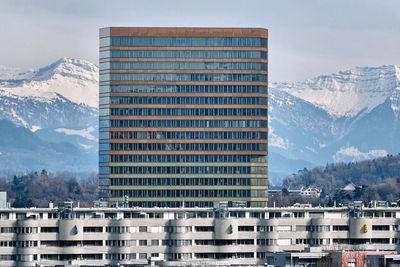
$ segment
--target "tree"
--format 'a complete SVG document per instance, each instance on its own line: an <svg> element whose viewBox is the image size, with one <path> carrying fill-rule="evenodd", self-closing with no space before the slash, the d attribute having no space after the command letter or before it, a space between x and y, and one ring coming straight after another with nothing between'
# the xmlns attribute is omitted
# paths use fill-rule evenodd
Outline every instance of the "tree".
<svg viewBox="0 0 400 267"><path fill-rule="evenodd" d="M34 204L30 198L26 198L28 197L25 195L18 195L14 202L12 206L15 208L29 208L34 206Z"/></svg>

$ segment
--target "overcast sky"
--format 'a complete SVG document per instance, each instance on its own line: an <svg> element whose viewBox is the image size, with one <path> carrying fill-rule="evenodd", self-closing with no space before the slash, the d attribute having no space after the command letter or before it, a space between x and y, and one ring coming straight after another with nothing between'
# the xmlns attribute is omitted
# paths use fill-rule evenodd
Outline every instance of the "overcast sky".
<svg viewBox="0 0 400 267"><path fill-rule="evenodd" d="M63 56L84 59L98 64L98 28L110 26L189 26L222 27L263 27L269 29L269 67L270 81L293 81L306 79L321 74L328 74L356 66L376 66L386 64L400 64L400 0L337 0L333 1L323 0L212 0L133 0L121 1L113 0L67 0L63 1L45 0L0 0L0 65L25 69L44 66Z"/></svg>

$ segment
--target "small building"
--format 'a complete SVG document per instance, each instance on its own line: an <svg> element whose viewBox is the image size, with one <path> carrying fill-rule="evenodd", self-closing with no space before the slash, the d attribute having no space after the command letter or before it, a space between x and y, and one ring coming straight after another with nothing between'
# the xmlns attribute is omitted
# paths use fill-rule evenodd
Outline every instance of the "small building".
<svg viewBox="0 0 400 267"><path fill-rule="evenodd" d="M335 266L355 267L362 266L372 267L381 266L399 266L397 265L387 265L389 264L382 265L381 263L395 262L399 262L400 258L400 255L393 251L367 251L357 250L349 251L337 251L331 252L332 263L334 267Z"/></svg>
<svg viewBox="0 0 400 267"><path fill-rule="evenodd" d="M347 184L344 188L343 186L342 191L350 192L354 192L356 188L356 185L354 183L351 183Z"/></svg>
<svg viewBox="0 0 400 267"><path fill-rule="evenodd" d="M304 188L302 187L300 190L300 195L304 197L315 198L319 198L321 194L321 190L317 188L312 187Z"/></svg>
<svg viewBox="0 0 400 267"><path fill-rule="evenodd" d="M281 267L292 266L296 267L307 266L324 266L323 263L331 264L329 254L330 253L322 251L321 247L311 247L302 252L278 252L274 254L274 267Z"/></svg>

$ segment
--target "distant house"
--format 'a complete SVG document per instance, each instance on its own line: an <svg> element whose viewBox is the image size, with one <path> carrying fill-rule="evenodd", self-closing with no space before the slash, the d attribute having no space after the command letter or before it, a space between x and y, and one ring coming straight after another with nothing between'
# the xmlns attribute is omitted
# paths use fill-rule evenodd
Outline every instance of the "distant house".
<svg viewBox="0 0 400 267"><path fill-rule="evenodd" d="M304 197L317 198L319 198L321 194L321 190L317 188L312 187L304 188L302 187L300 190L300 195Z"/></svg>
<svg viewBox="0 0 400 267"><path fill-rule="evenodd" d="M355 191L356 187L357 186L353 183L351 183L347 184L344 188L343 186L342 191L351 192Z"/></svg>

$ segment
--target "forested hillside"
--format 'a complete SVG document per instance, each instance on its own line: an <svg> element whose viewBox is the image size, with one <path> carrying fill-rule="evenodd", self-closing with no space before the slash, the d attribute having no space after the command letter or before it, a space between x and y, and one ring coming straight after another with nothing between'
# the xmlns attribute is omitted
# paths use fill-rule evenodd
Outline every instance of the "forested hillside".
<svg viewBox="0 0 400 267"><path fill-rule="evenodd" d="M326 196L339 202L346 202L356 200L361 200L365 202L372 200L379 200L394 201L400 198L400 153L396 156L388 155L389 156L364 161L349 163L340 163L328 164L324 167L318 167L311 170L304 169L295 174L285 178L283 184L284 188L297 188L302 186L307 187L311 186L323 189L322 199ZM348 192L341 190L343 187L352 182L356 187L353 192Z"/></svg>
<svg viewBox="0 0 400 267"><path fill-rule="evenodd" d="M71 173L61 173L55 175L44 170L43 169L40 173L34 172L24 175L19 175L12 177L0 177L0 191L7 191L8 199L12 207L47 207L50 201L56 205L61 202L69 200L76 202L80 202L80 206L87 207L91 206L93 202L97 197L97 178L94 174L85 178L77 179L75 175Z"/></svg>

